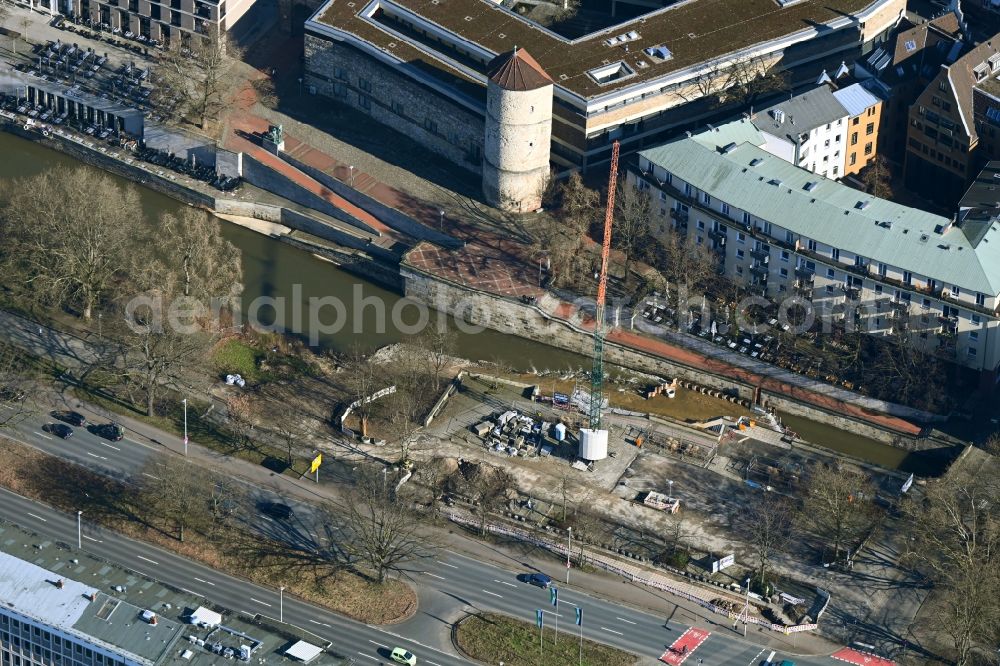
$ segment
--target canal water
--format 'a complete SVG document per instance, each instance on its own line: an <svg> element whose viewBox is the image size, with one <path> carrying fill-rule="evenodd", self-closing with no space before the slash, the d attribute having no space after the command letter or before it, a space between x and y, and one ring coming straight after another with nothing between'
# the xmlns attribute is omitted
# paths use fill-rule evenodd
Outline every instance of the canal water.
<svg viewBox="0 0 1000 666"><path fill-rule="evenodd" d="M401 300L400 296L344 271L313 255L236 225L224 224L224 234L241 252L246 287L243 297L245 306L259 296L290 297L294 293L299 300L332 296L347 304L353 303L357 289L362 297L382 300L387 313L384 330L378 330L375 308L366 308L357 326L352 322L336 333L319 337L321 344L338 351L347 351L355 347L370 350L405 339L405 335L392 325L391 309ZM573 370L590 367L590 359L543 344L489 330L474 334L461 332L449 317L448 323L456 333L458 354L464 358L502 363L513 370ZM915 458L903 451L848 432L796 417L786 416L784 421L806 440L891 469L915 467ZM60 165L79 166L75 159L0 131L0 183L7 184L16 177L29 176ZM160 212L180 210L183 204L151 190L140 188L143 213L151 220ZM411 308L401 310L403 323L412 323L418 314ZM921 463L911 471L927 471Z"/></svg>

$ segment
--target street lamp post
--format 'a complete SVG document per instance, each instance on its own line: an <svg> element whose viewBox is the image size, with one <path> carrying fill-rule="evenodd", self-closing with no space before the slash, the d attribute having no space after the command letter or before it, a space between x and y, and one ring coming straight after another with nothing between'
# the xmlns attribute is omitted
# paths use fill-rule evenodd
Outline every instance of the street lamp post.
<svg viewBox="0 0 1000 666"><path fill-rule="evenodd" d="M183 408L184 434L183 440L184 446L184 456L187 457L188 455L188 445L189 441L188 434L187 402L187 398L182 399Z"/></svg>
<svg viewBox="0 0 1000 666"><path fill-rule="evenodd" d="M443 210L439 210L439 231L443 231L443 225L445 213Z"/></svg>
<svg viewBox="0 0 1000 666"><path fill-rule="evenodd" d="M668 480L668 497L673 498L672 492L672 488L673 482L672 480Z"/></svg>
<svg viewBox="0 0 1000 666"><path fill-rule="evenodd" d="M569 585L569 578L571 563L571 548L572 530L571 526L567 528L568 543L567 547L566 570L566 584Z"/></svg>
<svg viewBox="0 0 1000 666"><path fill-rule="evenodd" d="M744 612L744 638L747 634L747 630L749 609L749 595L751 578L749 576L746 581L746 596Z"/></svg>
<svg viewBox="0 0 1000 666"><path fill-rule="evenodd" d="M284 586L279 586L279 622L283 622L283 592L285 588Z"/></svg>
<svg viewBox="0 0 1000 666"><path fill-rule="evenodd" d="M78 510L77 514L78 522L77 520L78 526L78 549L82 549L82 510Z"/></svg>
<svg viewBox="0 0 1000 666"><path fill-rule="evenodd" d="M350 178L349 180L351 188L352 187L354 186L354 179L353 175L354 171L354 167L353 165L349 165Z"/></svg>

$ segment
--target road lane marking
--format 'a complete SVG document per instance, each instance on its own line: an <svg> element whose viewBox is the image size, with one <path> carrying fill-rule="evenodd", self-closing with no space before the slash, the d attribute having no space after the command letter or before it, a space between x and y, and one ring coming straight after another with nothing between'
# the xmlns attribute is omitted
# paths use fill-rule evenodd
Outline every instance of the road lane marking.
<svg viewBox="0 0 1000 666"><path fill-rule="evenodd" d="M272 605L268 603L264 602L250 596L250 600L254 602L258 603L267 607L272 607Z"/></svg>
<svg viewBox="0 0 1000 666"><path fill-rule="evenodd" d="M86 539L99 543L103 542L100 540L84 534L84 535L81 536L85 539Z"/></svg>
<svg viewBox="0 0 1000 666"><path fill-rule="evenodd" d="M369 642L375 645L384 649L389 649L387 645L382 644L370 639L369 638Z"/></svg>
<svg viewBox="0 0 1000 666"><path fill-rule="evenodd" d="M110 444L103 442L101 442L101 444L116 451L121 451L121 449Z"/></svg>
<svg viewBox="0 0 1000 666"><path fill-rule="evenodd" d="M163 480L159 477L149 474L145 472L142 472L142 475L156 480Z"/></svg>
<svg viewBox="0 0 1000 666"><path fill-rule="evenodd" d="M512 587L517 587L516 585L506 581L502 581L495 579L494 580L495 583L498 583Z"/></svg>
<svg viewBox="0 0 1000 666"><path fill-rule="evenodd" d="M216 584L210 581L204 580L200 578L194 577L194 580L199 582L213 586L217 585Z"/></svg>
<svg viewBox="0 0 1000 666"><path fill-rule="evenodd" d="M155 447L137 441L127 437L125 437L124 440L143 447L152 450L156 450Z"/></svg>
<svg viewBox="0 0 1000 666"><path fill-rule="evenodd" d="M487 594L500 598L503 598L502 595L483 589L482 591Z"/></svg>
<svg viewBox="0 0 1000 666"><path fill-rule="evenodd" d="M759 653L748 663L748 666L754 666L760 663L760 656L769 648L765 648L761 649ZM770 663L776 653L773 650L765 661L768 663Z"/></svg>
<svg viewBox="0 0 1000 666"><path fill-rule="evenodd" d="M455 569L460 568L456 566L439 560L434 560L438 563L444 566L446 566Z"/></svg>
<svg viewBox="0 0 1000 666"><path fill-rule="evenodd" d="M374 661L379 661L379 659L375 657L373 657L360 651L359 650L358 654L366 658L370 659Z"/></svg>
<svg viewBox="0 0 1000 666"><path fill-rule="evenodd" d="M309 620L310 622L314 624L322 626L320 622L310 619Z"/></svg>
<svg viewBox="0 0 1000 666"><path fill-rule="evenodd" d="M618 631L613 630L602 626L600 629L607 632L615 634L623 637L623 633Z"/></svg>
<svg viewBox="0 0 1000 666"><path fill-rule="evenodd" d="M137 555L138 558L158 566L158 562L152 560L148 558L141 555Z"/></svg>
<svg viewBox="0 0 1000 666"><path fill-rule="evenodd" d="M204 597L204 595L197 593L186 588L181 587L180 589L185 592L194 596Z"/></svg>
<svg viewBox="0 0 1000 666"><path fill-rule="evenodd" d="M35 514L28 512L26 514L37 519L43 522L47 522L47 519L41 517Z"/></svg>
<svg viewBox="0 0 1000 666"><path fill-rule="evenodd" d="M50 440L53 438L50 436L37 431L33 431L34 433L35 434L43 438Z"/></svg>
<svg viewBox="0 0 1000 666"><path fill-rule="evenodd" d="M424 662L428 664L431 666L439 666L441 665L436 662L435 662L427 660Z"/></svg>
<svg viewBox="0 0 1000 666"><path fill-rule="evenodd" d="M332 626L330 624L326 623L322 623L322 626L333 629L332 628Z"/></svg>
<svg viewBox="0 0 1000 666"><path fill-rule="evenodd" d="M616 619L631 625L636 625L637 623L620 617L616 617Z"/></svg>
<svg viewBox="0 0 1000 666"><path fill-rule="evenodd" d="M426 575L442 580L447 580L443 577L429 572L424 571L423 573Z"/></svg>
<svg viewBox="0 0 1000 666"><path fill-rule="evenodd" d="M88 451L86 454L92 457L104 460L106 461L107 459L106 457L98 455Z"/></svg>

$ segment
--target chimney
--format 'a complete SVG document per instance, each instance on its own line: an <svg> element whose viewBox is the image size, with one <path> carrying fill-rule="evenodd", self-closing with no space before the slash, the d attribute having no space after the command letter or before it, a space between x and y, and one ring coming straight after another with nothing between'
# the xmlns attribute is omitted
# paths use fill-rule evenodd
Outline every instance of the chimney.
<svg viewBox="0 0 1000 666"><path fill-rule="evenodd" d="M64 581L63 579L59 579L58 581L57 579L55 586L59 589L63 589L64 587Z"/></svg>

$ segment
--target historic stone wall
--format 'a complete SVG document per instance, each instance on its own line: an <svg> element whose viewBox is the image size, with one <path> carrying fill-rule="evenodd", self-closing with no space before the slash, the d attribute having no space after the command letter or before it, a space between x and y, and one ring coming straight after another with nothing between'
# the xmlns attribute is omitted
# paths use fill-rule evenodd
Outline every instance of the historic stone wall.
<svg viewBox="0 0 1000 666"><path fill-rule="evenodd" d="M368 115L377 121L409 136L429 150L474 173L481 173L484 135L484 115L476 114L402 75L356 49L307 32L305 36L305 85L315 87L317 93L334 99Z"/></svg>

